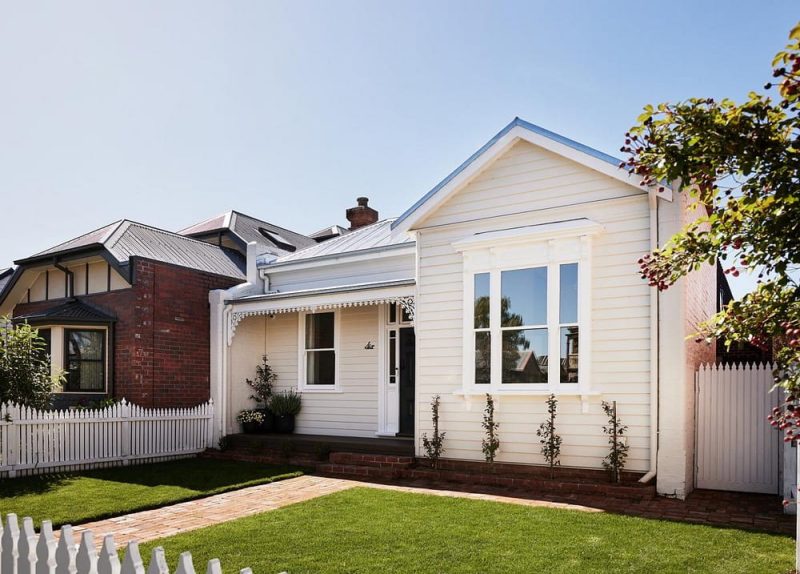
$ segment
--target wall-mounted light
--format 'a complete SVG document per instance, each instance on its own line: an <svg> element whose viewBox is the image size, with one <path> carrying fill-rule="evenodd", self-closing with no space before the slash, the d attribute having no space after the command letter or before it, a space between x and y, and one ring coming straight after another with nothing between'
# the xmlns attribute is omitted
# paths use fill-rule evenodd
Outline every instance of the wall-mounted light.
<svg viewBox="0 0 800 574"><path fill-rule="evenodd" d="M369 350L371 350L375 348L375 345L370 341L365 345L364 349Z"/></svg>

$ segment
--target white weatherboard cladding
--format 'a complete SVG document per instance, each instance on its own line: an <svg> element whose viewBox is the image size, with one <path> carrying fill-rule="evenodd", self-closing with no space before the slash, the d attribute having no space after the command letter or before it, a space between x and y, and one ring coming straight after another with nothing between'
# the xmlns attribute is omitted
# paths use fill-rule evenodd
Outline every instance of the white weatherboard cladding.
<svg viewBox="0 0 800 574"><path fill-rule="evenodd" d="M377 305L338 309L340 316L340 339L338 343L339 379L339 392L322 392L306 391L302 393L302 409L296 420L296 432L303 434L374 437L378 426L378 408L379 352L377 344L379 333L379 311L384 307ZM254 402L250 400L251 390L244 382L246 378L253 378L262 354L266 353L272 366L278 375L276 390L298 389L299 321L297 313L285 313L272 316L246 317L238 326L230 349L228 397L228 433L241 432L235 417L240 410L254 408ZM374 348L366 349L368 341L374 344Z"/></svg>
<svg viewBox="0 0 800 574"><path fill-rule="evenodd" d="M558 432L562 435L561 462L567 466L598 468L607 452L607 440L601 429L606 421L599 402L616 400L623 423L629 426L629 470L649 470L650 408L650 288L638 277L636 260L650 248L648 196L620 182L521 141L420 224L418 229L419 271L416 306L417 366L417 436L431 432L429 401L434 394L441 395L441 430L446 431L446 457L481 460L483 396L466 397L455 394L463 389L463 256L451 244L475 233L582 218L602 224L603 232L592 237L591 331L591 392L585 414L580 396L559 395ZM546 415L545 396L496 396L501 443L498 461L543 464L536 430Z"/></svg>
<svg viewBox="0 0 800 574"><path fill-rule="evenodd" d="M269 289L273 291L287 292L356 284L384 282L414 278L415 258L413 252L402 255L376 257L368 260L355 261L298 270L284 269L272 271L267 266L261 269L270 276Z"/></svg>

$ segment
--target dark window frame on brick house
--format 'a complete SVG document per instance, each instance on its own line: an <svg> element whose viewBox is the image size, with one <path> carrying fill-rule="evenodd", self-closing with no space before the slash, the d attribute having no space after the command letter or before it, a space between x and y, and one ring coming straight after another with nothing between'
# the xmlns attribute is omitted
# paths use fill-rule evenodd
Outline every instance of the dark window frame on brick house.
<svg viewBox="0 0 800 574"><path fill-rule="evenodd" d="M65 381L61 393L97 394L104 395L108 393L109 371L109 333L107 328L96 328L66 327L63 331L63 367L65 375ZM100 345L100 358L87 358L74 355L71 350L71 343L77 342L72 339L72 334L100 334L102 338ZM101 364L102 389L92 388L82 388L80 375L82 371L81 367L83 363ZM78 372L78 387L73 389L72 375ZM78 369L73 368L73 364L78 364Z"/></svg>

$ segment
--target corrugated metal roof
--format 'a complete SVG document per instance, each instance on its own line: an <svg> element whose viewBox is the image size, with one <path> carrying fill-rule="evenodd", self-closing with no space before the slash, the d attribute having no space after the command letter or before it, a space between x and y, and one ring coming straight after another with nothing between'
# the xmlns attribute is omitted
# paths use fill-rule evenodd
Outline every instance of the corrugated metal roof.
<svg viewBox="0 0 800 574"><path fill-rule="evenodd" d="M284 255L316 244L315 240L309 237L242 213L237 211L230 211L177 232L181 235L188 236L196 236L205 235L216 232L228 232L232 234L242 242L243 246L251 242L256 242L259 246L258 255L269 253L276 256Z"/></svg>
<svg viewBox="0 0 800 574"><path fill-rule="evenodd" d="M405 244L411 244L415 242L406 234L392 234L391 225L394 219L388 219L357 229L346 234L315 245L299 251L278 258L272 263L280 264L367 250Z"/></svg>
<svg viewBox="0 0 800 574"><path fill-rule="evenodd" d="M126 220L104 243L107 250L121 263L125 263L132 257L140 257L173 264L214 274L244 279L245 261L239 253L188 237Z"/></svg>
<svg viewBox="0 0 800 574"><path fill-rule="evenodd" d="M60 253L69 250L76 249L94 244L102 244L125 220L120 220L100 228L87 233L50 248L35 254L31 257L38 257L43 255Z"/></svg>
<svg viewBox="0 0 800 574"><path fill-rule="evenodd" d="M104 249L122 266L127 265L131 257L140 257L219 275L241 279L245 278L246 263L243 256L237 252L195 239L128 220L122 220L16 262L23 265L48 256L95 246L99 249Z"/></svg>

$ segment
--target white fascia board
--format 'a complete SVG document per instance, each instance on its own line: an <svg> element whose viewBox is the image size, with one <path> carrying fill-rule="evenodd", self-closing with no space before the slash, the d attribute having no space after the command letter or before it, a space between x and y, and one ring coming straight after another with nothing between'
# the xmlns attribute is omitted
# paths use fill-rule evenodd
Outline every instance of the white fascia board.
<svg viewBox="0 0 800 574"><path fill-rule="evenodd" d="M673 201L673 191L670 186L664 185L664 192L657 192L658 186L645 187L640 185L642 180L641 176L631 174L615 165L518 125L512 128L458 174L393 229L399 232L412 230L416 224L423 220L437 209L454 194L478 175L506 151L519 141L523 140L615 179L639 190L644 193L650 193L661 199L668 201Z"/></svg>
<svg viewBox="0 0 800 574"><path fill-rule="evenodd" d="M574 237L597 234L603 231L604 227L600 224L588 219L579 219L512 228L475 234L452 244L455 250L460 252L472 249L481 248L500 244L507 245L549 240L565 237Z"/></svg>
<svg viewBox="0 0 800 574"><path fill-rule="evenodd" d="M350 264L356 262L413 255L416 253L416 246L414 243L399 244L358 251L348 252L304 260L290 261L268 265L259 266L259 272L262 277L286 271L295 271L307 269L312 269L343 264Z"/></svg>
<svg viewBox="0 0 800 574"><path fill-rule="evenodd" d="M235 311L247 313L256 312L260 313L283 312L313 308L332 308L373 304L378 301L404 297L415 296L415 284L402 284L392 286L367 288L353 291L344 291L303 295L287 293L285 297L278 297L267 299L258 299L250 301L228 301Z"/></svg>

